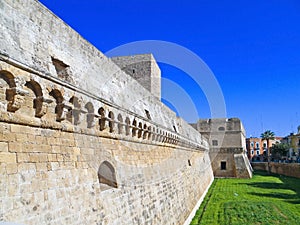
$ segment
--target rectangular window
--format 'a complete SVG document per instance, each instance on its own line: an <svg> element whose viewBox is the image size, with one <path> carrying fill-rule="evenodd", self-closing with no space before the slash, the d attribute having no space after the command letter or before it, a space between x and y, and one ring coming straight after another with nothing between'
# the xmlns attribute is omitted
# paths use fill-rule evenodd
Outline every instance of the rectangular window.
<svg viewBox="0 0 300 225"><path fill-rule="evenodd" d="M251 155L255 154L254 153L254 150L251 150Z"/></svg>
<svg viewBox="0 0 300 225"><path fill-rule="evenodd" d="M227 162L223 161L221 163L221 170L226 170L226 163Z"/></svg>
<svg viewBox="0 0 300 225"><path fill-rule="evenodd" d="M212 145L214 146L218 146L218 140L212 140Z"/></svg>
<svg viewBox="0 0 300 225"><path fill-rule="evenodd" d="M256 152L256 155L260 155L260 151L258 149Z"/></svg>

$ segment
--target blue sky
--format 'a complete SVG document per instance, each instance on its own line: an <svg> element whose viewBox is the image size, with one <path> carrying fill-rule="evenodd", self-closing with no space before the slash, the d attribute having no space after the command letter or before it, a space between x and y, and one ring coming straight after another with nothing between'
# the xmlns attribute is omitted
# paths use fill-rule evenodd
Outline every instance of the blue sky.
<svg viewBox="0 0 300 225"><path fill-rule="evenodd" d="M283 136L295 131L300 123L300 3L296 0L265 0L239 1L188 0L182 1L170 0L97 0L83 1L67 0L61 1L47 0L40 1L100 50L104 52L126 43L143 40L162 40L176 43L189 49L201 57L214 73L223 91L228 117L239 117L243 122L248 136L258 136L265 130L270 129L278 135ZM199 112L197 116L203 118L210 117L210 109L203 93L188 76L181 71L169 65L160 64L163 78L177 82L182 87L183 87L196 105ZM180 115L190 122L198 119L190 113ZM162 91L162 96L168 96L172 91L163 84ZM175 106L183 103L179 101L170 103ZM166 104L169 99L165 99Z"/></svg>

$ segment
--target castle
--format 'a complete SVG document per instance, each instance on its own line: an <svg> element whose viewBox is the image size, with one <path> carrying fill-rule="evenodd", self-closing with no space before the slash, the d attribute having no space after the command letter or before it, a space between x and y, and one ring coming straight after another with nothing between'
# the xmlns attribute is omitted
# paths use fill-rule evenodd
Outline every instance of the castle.
<svg viewBox="0 0 300 225"><path fill-rule="evenodd" d="M214 179L209 153L210 145L206 138L167 107L160 100L160 71L152 55L108 58L36 0L17 1L7 0L0 0L0 133L0 199L1 203L0 220L28 224L188 224Z"/></svg>

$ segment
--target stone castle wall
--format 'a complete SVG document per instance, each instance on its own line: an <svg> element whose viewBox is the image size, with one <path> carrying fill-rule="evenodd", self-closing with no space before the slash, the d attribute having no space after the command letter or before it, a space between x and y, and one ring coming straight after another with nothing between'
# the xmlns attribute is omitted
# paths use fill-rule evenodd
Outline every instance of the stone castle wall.
<svg viewBox="0 0 300 225"><path fill-rule="evenodd" d="M0 168L0 200L1 204L0 221L10 221L31 224L183 224L214 179L208 154L208 144L199 133L162 104L159 100L94 47L38 2L34 0L18 1L0 0Z"/></svg>
<svg viewBox="0 0 300 225"><path fill-rule="evenodd" d="M0 157L1 191L1 221L12 221L27 224L162 224L183 224L192 209L209 185L213 178L209 166L209 158L204 153L188 151L184 149L161 146L151 146L141 143L132 143L106 138L33 127L14 124L1 123L1 152ZM111 188L100 183L98 174L100 166L104 161L111 163L116 171L117 188Z"/></svg>
<svg viewBox="0 0 300 225"><path fill-rule="evenodd" d="M300 164L298 163L277 163L271 162L270 165L270 169L272 173L279 174L292 177L300 178ZM268 171L268 163L266 162L253 162L251 164L254 170L261 170Z"/></svg>

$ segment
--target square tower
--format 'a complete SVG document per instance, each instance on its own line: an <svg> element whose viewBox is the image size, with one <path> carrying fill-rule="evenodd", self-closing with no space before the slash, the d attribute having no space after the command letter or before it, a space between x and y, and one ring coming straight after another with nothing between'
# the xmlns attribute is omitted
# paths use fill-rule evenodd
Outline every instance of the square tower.
<svg viewBox="0 0 300 225"><path fill-rule="evenodd" d="M139 54L141 55L123 56L113 57L110 59L122 69L122 70L135 79L155 96L161 100L161 72L157 63L152 54Z"/></svg>

